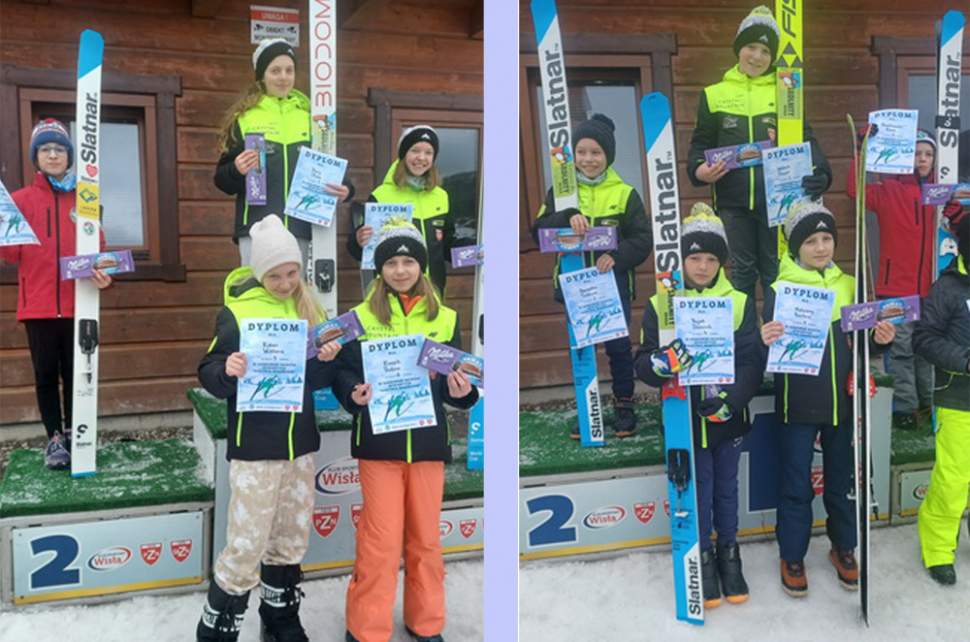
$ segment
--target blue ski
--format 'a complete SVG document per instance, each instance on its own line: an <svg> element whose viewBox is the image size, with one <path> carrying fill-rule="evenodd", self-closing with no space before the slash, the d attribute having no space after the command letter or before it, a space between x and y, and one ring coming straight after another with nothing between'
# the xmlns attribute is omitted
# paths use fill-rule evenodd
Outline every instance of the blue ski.
<svg viewBox="0 0 970 642"><path fill-rule="evenodd" d="M541 80L543 89L546 126L545 138L551 166L552 186L556 211L578 207L578 193L575 166L571 141L571 127L565 69L557 11L555 0L532 0L531 9L536 35ZM605 442L597 370L595 345L576 349L575 338L570 330L570 355L579 424L581 446L604 446ZM586 268L581 253L562 253L559 272L565 273Z"/></svg>
<svg viewBox="0 0 970 642"><path fill-rule="evenodd" d="M690 397L675 375L661 390L665 451L667 469L676 611L678 619L700 625L704 623L694 457ZM681 252L679 198L673 128L669 101L663 93L655 92L644 97L640 104L641 117L648 167L658 309L659 345L668 344L675 339L673 297L684 290Z"/></svg>

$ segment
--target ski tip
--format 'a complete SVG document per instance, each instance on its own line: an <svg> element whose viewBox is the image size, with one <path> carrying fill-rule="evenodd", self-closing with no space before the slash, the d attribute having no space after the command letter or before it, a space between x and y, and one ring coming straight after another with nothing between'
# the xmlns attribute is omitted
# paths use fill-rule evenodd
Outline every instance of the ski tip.
<svg viewBox="0 0 970 642"><path fill-rule="evenodd" d="M963 30L965 23L965 17L963 13L958 10L949 10L944 16L942 21L940 38L942 43L946 43L956 36L959 32Z"/></svg>
<svg viewBox="0 0 970 642"><path fill-rule="evenodd" d="M641 116L643 124L645 146L648 152L652 148L670 122L671 118L669 99L661 92L653 92L641 98Z"/></svg>
<svg viewBox="0 0 970 642"><path fill-rule="evenodd" d="M97 67L101 66L103 57L104 41L100 33L90 29L86 29L81 32L80 38L78 64L78 77L81 78Z"/></svg>
<svg viewBox="0 0 970 642"><path fill-rule="evenodd" d="M557 18L557 9L555 0L531 0L530 7L536 34L536 39L537 43L541 43L549 29L552 23Z"/></svg>

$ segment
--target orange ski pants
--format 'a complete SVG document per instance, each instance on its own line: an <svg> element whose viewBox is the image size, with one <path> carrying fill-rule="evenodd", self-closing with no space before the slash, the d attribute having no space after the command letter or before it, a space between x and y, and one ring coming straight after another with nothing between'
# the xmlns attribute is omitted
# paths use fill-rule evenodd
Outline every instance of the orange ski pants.
<svg viewBox="0 0 970 642"><path fill-rule="evenodd" d="M404 594L404 618L406 626L419 635L430 636L442 633L445 621L444 568L439 528L444 482L444 463L439 461L408 463L402 461L361 459L359 463L360 484L363 497L363 505L356 535L356 558L346 600L346 628L361 642L387 642L393 633L393 613L399 568L403 550L405 575Z"/></svg>

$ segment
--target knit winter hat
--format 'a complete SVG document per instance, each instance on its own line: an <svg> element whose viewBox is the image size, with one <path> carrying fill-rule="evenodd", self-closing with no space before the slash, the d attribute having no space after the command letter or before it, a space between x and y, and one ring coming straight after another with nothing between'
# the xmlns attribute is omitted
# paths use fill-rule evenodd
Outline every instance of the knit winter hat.
<svg viewBox="0 0 970 642"><path fill-rule="evenodd" d="M295 66L297 62L295 52L291 45L286 40L279 38L262 40L252 55L252 60L255 73L255 77L257 81L262 80L267 68L274 59L281 55L287 55L292 59Z"/></svg>
<svg viewBox="0 0 970 642"><path fill-rule="evenodd" d="M428 260L428 252L422 235L414 226L409 223L408 224L384 227L379 234L377 246L374 253L375 272L380 273L385 262L396 256L409 256L417 260L422 272L426 271Z"/></svg>
<svg viewBox="0 0 970 642"><path fill-rule="evenodd" d="M735 56L739 56L740 51L745 45L757 42L769 47L772 62L777 59L780 36L780 31L777 23L769 7L762 5L753 9L740 23L733 45Z"/></svg>
<svg viewBox="0 0 970 642"><path fill-rule="evenodd" d="M398 142L398 159L403 160L408 150L414 145L419 142L426 142L432 145L433 151L433 158L436 159L439 149L439 140L436 131L429 125L420 124L411 127L402 132Z"/></svg>
<svg viewBox="0 0 970 642"><path fill-rule="evenodd" d="M691 254L708 253L715 255L722 266L727 262L729 252L726 234L721 220L707 204L698 201L691 209L690 215L685 218L682 223L681 238L682 256L685 258Z"/></svg>
<svg viewBox="0 0 970 642"><path fill-rule="evenodd" d="M610 118L602 114L595 113L591 115L590 119L578 124L573 131L573 144L574 148L582 138L589 138L598 143L605 153L608 167L613 165L615 158L615 124Z"/></svg>
<svg viewBox="0 0 970 642"><path fill-rule="evenodd" d="M922 129L918 129L916 137L916 143L926 143L930 144L933 148L935 153L937 149L937 143L935 137L931 133L927 131Z"/></svg>
<svg viewBox="0 0 970 642"><path fill-rule="evenodd" d="M832 234L834 242L838 242L836 223L834 216L824 205L816 201L796 203L789 211L783 225L784 233L789 245L789 254L797 259L800 247L804 241L814 233L823 231Z"/></svg>
<svg viewBox="0 0 970 642"><path fill-rule="evenodd" d="M261 281L265 273L278 266L287 263L295 263L302 266L303 258L297 240L284 226L280 218L275 214L270 214L252 225L249 231L252 242L250 265L256 278Z"/></svg>
<svg viewBox="0 0 970 642"><path fill-rule="evenodd" d="M74 158L74 148L68 131L64 124L52 117L39 121L32 130L29 151L29 155L32 161L36 166L38 148L42 145L49 143L54 143L62 145L67 149L68 159L68 169L72 166Z"/></svg>

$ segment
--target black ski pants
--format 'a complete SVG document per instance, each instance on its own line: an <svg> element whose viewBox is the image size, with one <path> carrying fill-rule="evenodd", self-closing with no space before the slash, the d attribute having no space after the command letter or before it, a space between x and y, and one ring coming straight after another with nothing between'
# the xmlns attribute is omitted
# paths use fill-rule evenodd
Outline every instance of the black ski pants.
<svg viewBox="0 0 970 642"><path fill-rule="evenodd" d="M754 297L756 282L760 276L762 289L767 288L777 277L778 271L777 238L777 228L769 228L765 211L740 208L721 207L717 212L724 225L730 252L730 280L735 289Z"/></svg>
<svg viewBox="0 0 970 642"><path fill-rule="evenodd" d="M74 318L58 318L56 319L32 319L24 321L35 378L35 385L37 400L42 422L49 438L56 432L64 432L64 426L70 427L72 414L73 372L74 344L73 346ZM59 377L63 384L63 415L59 391Z"/></svg>

